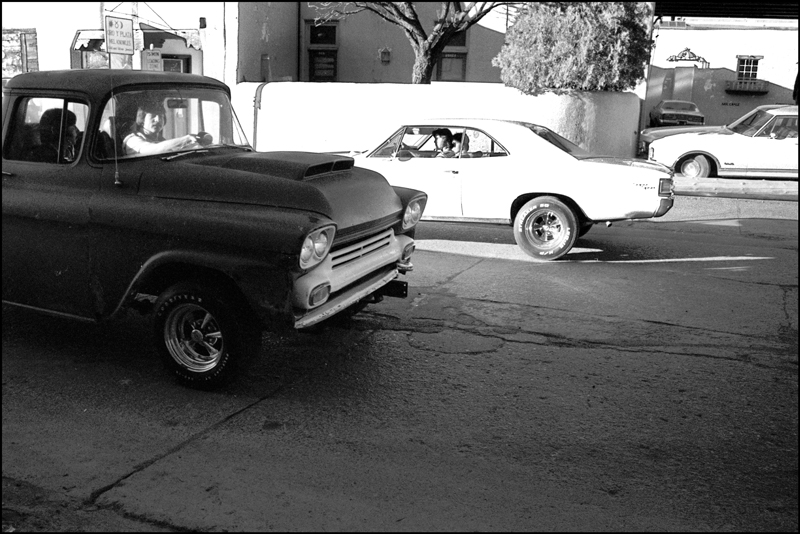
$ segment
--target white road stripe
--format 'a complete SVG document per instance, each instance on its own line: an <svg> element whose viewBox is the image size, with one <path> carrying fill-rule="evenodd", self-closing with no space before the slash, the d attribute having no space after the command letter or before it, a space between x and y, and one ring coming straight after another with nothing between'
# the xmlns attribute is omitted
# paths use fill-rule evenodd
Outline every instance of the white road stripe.
<svg viewBox="0 0 800 534"><path fill-rule="evenodd" d="M416 250L445 253L477 257L523 261L545 265L557 265L559 262L549 262L535 259L527 255L517 245L441 240L415 240ZM661 263L694 262L746 261L775 259L771 257L741 256L731 256L675 258L631 260L589 260L569 259L580 254L604 252L600 249L595 249L574 247L561 261L601 263Z"/></svg>

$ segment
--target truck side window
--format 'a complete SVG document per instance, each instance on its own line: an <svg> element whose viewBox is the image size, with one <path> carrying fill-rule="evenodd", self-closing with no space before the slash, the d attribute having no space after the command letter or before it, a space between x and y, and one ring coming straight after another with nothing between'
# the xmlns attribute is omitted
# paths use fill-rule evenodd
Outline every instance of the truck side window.
<svg viewBox="0 0 800 534"><path fill-rule="evenodd" d="M69 164L75 161L80 154L88 115L88 105L54 98L28 97L20 100L13 115L4 149L4 159L54 164Z"/></svg>

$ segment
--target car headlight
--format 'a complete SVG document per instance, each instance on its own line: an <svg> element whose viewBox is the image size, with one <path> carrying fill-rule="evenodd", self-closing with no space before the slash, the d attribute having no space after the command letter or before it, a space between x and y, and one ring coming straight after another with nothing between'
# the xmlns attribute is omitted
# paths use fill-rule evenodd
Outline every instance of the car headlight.
<svg viewBox="0 0 800 534"><path fill-rule="evenodd" d="M411 228L417 224L421 218L423 212L424 206L422 199L413 199L407 206L404 213L402 225L403 231Z"/></svg>
<svg viewBox="0 0 800 534"><path fill-rule="evenodd" d="M335 227L331 225L313 231L307 235L302 244L300 255L300 267L303 269L309 269L322 261L328 253L332 244L335 233Z"/></svg>

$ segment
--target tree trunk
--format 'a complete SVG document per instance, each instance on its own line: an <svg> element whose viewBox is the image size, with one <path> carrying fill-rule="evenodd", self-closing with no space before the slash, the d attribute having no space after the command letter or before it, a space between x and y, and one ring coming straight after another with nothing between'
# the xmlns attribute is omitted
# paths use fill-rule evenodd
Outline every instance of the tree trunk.
<svg viewBox="0 0 800 534"><path fill-rule="evenodd" d="M412 84L430 84L435 63L429 50L415 50L415 60L412 73Z"/></svg>

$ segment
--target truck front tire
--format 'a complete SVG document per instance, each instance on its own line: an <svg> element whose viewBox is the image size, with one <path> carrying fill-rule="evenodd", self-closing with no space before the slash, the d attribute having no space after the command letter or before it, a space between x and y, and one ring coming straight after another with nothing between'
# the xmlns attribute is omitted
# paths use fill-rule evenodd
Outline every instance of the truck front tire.
<svg viewBox="0 0 800 534"><path fill-rule="evenodd" d="M221 291L196 281L188 281L173 285L160 296L154 308L154 335L158 351L166 368L184 385L200 389L213 389L226 382L252 358L258 354L261 344L261 330L248 309Z"/></svg>

